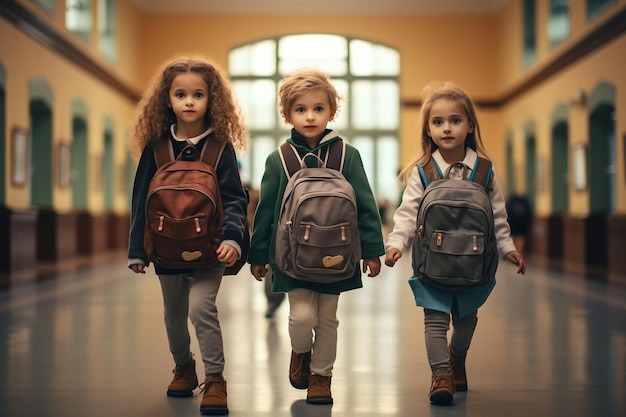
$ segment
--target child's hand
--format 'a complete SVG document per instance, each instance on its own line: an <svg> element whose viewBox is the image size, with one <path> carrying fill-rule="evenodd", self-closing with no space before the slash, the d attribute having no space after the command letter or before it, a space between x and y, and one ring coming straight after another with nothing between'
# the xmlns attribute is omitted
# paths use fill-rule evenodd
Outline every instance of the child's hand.
<svg viewBox="0 0 626 417"><path fill-rule="evenodd" d="M401 258L402 254L402 252L395 248L393 248L388 251L387 252L385 258L385 264L390 267L393 267L397 261Z"/></svg>
<svg viewBox="0 0 626 417"><path fill-rule="evenodd" d="M506 254L506 259L510 262L517 266L518 266L517 273L522 275L525 274L526 268L525 262L523 256L517 251L512 251Z"/></svg>
<svg viewBox="0 0 626 417"><path fill-rule="evenodd" d="M145 274L145 266L142 264L133 264L128 267L135 273L138 273Z"/></svg>
<svg viewBox="0 0 626 417"><path fill-rule="evenodd" d="M369 277L373 277L377 276L380 272L381 268L381 262L379 258L380 257L375 257L371 258L368 258L363 260L363 273L365 273L369 270L370 271L368 275Z"/></svg>
<svg viewBox="0 0 626 417"><path fill-rule="evenodd" d="M266 275L268 271L268 269L266 265L255 264L250 266L250 271L257 281L262 281L263 279Z"/></svg>
<svg viewBox="0 0 626 417"><path fill-rule="evenodd" d="M233 247L227 244L221 244L216 251L217 256L217 260L222 263L225 263L227 267L229 267L235 264L239 257L238 251Z"/></svg>

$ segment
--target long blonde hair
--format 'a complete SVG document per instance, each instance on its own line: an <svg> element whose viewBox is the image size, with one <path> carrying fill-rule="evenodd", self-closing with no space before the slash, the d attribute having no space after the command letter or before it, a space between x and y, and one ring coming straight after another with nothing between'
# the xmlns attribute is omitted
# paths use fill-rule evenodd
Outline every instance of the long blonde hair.
<svg viewBox="0 0 626 417"><path fill-rule="evenodd" d="M485 147L481 137L480 128L473 101L465 91L452 82L434 82L425 86L423 90L423 103L420 112L420 117L419 121L421 134L421 142L422 152L416 155L400 172L399 177L403 184L407 183L412 170L419 161L424 164L429 161L433 153L438 147L429 135L427 129L430 112L434 102L440 99L447 99L456 101L460 105L474 130L468 134L465 140L465 146L470 148L477 152L480 156L491 159Z"/></svg>
<svg viewBox="0 0 626 417"><path fill-rule="evenodd" d="M131 146L134 153L138 154L142 152L144 148L168 133L171 125L176 123L176 117L172 109L168 104L169 89L175 77L181 74L192 72L200 75L208 85L209 101L205 119L206 125L214 127L214 137L220 140L231 142L236 149L244 149L247 138L247 129L240 109L236 102L234 94L227 77L223 75L219 68L207 58L197 55L182 55L166 61L156 73L137 106L134 125L134 142Z"/></svg>

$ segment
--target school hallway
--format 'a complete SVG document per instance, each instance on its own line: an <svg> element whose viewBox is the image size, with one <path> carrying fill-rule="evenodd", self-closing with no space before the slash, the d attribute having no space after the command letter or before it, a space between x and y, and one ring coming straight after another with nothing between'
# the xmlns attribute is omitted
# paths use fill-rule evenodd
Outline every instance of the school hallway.
<svg viewBox="0 0 626 417"><path fill-rule="evenodd" d="M307 392L293 389L288 382L290 347L287 329L288 306L285 301L271 321L264 317L266 305L262 285L251 278L247 266L237 277L225 277L218 299L225 349L230 416L279 417L437 417L456 416L479 417L626 417L626 288L548 270L529 264L526 276L517 275L512 265L500 263L496 288L479 313L479 323L467 362L469 392L456 394L452 406L431 406L427 398L430 376L424 346L422 309L415 307L407 280L410 270L410 258L407 253L393 270L384 266L381 275L373 280L364 276L364 288L341 295L339 305L339 344L332 385L334 406L307 405L304 401ZM191 398L170 398L164 395L174 367L167 345L162 312L160 287L151 267L145 276L131 273L122 254L97 265L71 269L39 281L19 284L0 292L0 417L118 417L199 416L200 390ZM195 337L192 332L192 348L196 356L198 372L202 367Z"/></svg>

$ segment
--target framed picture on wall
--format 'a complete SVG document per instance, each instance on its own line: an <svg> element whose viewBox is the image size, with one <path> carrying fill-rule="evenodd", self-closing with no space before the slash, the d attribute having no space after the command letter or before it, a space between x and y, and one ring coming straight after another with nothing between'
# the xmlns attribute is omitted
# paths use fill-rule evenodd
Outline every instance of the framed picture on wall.
<svg viewBox="0 0 626 417"><path fill-rule="evenodd" d="M28 129L21 127L14 127L11 136L11 177L13 185L18 187L22 187L26 185L28 181L30 173L30 138Z"/></svg>
<svg viewBox="0 0 626 417"><path fill-rule="evenodd" d="M572 151L573 163L573 179L574 189L578 191L584 191L587 187L587 147L583 144L579 144L574 146Z"/></svg>
<svg viewBox="0 0 626 417"><path fill-rule="evenodd" d="M71 173L71 149L69 144L65 143L60 143L58 146L58 183L59 187L64 188L69 187L70 183Z"/></svg>

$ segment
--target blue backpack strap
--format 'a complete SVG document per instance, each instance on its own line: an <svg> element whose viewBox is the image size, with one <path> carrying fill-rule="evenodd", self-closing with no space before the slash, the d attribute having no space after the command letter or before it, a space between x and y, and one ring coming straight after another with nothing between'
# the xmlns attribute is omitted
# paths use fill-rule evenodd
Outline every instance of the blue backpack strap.
<svg viewBox="0 0 626 417"><path fill-rule="evenodd" d="M418 162L417 166L418 170L422 183L425 189L427 187L429 183L426 175L424 171L424 168L422 163L420 162Z"/></svg>
<svg viewBox="0 0 626 417"><path fill-rule="evenodd" d="M425 189L431 182L443 178L443 174L439 166L436 161L431 157L424 165L419 161L417 165L421 180Z"/></svg>

